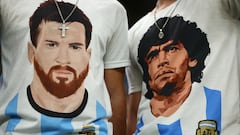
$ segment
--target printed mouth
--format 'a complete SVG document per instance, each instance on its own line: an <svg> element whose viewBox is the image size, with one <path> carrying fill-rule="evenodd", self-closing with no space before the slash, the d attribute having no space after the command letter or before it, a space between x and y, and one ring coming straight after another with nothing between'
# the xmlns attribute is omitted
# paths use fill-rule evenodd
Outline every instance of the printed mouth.
<svg viewBox="0 0 240 135"><path fill-rule="evenodd" d="M55 70L54 72L59 75L71 75L72 73L72 72L68 70L64 70L60 69L62 70Z"/></svg>
<svg viewBox="0 0 240 135"><path fill-rule="evenodd" d="M174 72L170 70L160 70L156 77L154 78L156 79L161 78L165 78L167 76L165 75L171 74Z"/></svg>

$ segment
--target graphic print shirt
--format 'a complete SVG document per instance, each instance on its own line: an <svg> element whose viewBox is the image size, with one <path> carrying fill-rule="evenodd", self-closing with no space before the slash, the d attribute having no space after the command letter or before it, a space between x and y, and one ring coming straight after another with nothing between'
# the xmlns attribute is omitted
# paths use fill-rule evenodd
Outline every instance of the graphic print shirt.
<svg viewBox="0 0 240 135"><path fill-rule="evenodd" d="M239 95L240 81L239 77L240 65L239 57L240 41L238 37L240 36L240 23L238 19L240 15L239 13L240 5L239 1L235 0L224 1L224 2L216 0L210 2L199 0L195 1L187 0L181 0L171 17L180 16L186 21L194 22L204 33L206 33L210 48L210 52L205 61L205 67L203 71L203 78L201 79L201 83L196 82L192 83L191 92L187 99L184 102L173 114L167 117L161 116L155 118L151 112L150 100L144 97L148 90L146 84L143 80L143 69L139 62L139 58L140 54L138 52L140 42L143 37L156 20L169 16L176 5L178 1L156 13L156 19L155 21L153 11L148 13L135 24L129 31L129 41L131 64L126 70L129 82L129 93L142 91L142 96L138 111L138 124L135 134L174 135L191 135L196 134L199 122L203 120L214 120L217 124L217 133L223 135L227 135L232 133L236 134L240 134L239 126L240 116L240 99ZM227 7L225 2L229 2L231 6ZM228 11L226 13L226 6Z"/></svg>

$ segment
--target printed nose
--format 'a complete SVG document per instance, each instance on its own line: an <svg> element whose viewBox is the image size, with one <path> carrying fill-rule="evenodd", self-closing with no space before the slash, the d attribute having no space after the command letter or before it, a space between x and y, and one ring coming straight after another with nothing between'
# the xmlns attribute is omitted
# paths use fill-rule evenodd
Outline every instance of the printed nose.
<svg viewBox="0 0 240 135"><path fill-rule="evenodd" d="M70 62L68 48L66 47L60 47L58 52L57 59L56 61L60 64L69 64Z"/></svg>
<svg viewBox="0 0 240 135"><path fill-rule="evenodd" d="M158 60L159 62L158 67L162 67L169 64L168 59L167 61L166 53L164 52L160 52L158 56Z"/></svg>
<svg viewBox="0 0 240 135"><path fill-rule="evenodd" d="M159 67L165 67L163 66L168 65L168 62L167 61L163 61L165 62L161 62L158 66Z"/></svg>

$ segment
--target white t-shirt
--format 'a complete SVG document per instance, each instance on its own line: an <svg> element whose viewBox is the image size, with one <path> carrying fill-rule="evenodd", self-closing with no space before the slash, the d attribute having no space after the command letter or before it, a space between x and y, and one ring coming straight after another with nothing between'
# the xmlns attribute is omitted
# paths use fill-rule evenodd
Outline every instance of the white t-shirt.
<svg viewBox="0 0 240 135"><path fill-rule="evenodd" d="M142 91L142 96L138 112L138 127L136 133L139 134L147 134L176 135L191 135L196 134L196 130L198 127L198 121L213 118L207 116L209 112L205 111L208 107L207 101L210 97L207 96L212 93L217 93L216 100L213 100L215 104L213 104L219 112L214 113L215 120L218 120L219 132L223 135L236 134L240 134L240 54L239 56L240 48L240 0L210 0L212 1L204 0L181 0L172 16L182 16L185 21L195 22L200 29L205 33L206 33L210 48L210 52L205 61L205 67L203 71L203 77L201 83L201 89L205 88L205 92L198 91L200 92L195 95L197 85L194 82L190 95L175 113L168 117L153 117L150 112L149 101L144 95L147 91L145 84L143 81L143 72L142 68L138 62L138 49L140 41L150 26L154 25L154 13L150 12L140 19L129 31L129 39L131 66L126 69L129 83L129 93L132 93ZM171 5L157 12L156 19L169 16L176 5L177 1ZM193 112L190 114L184 114L188 111ZM205 99L200 96L206 95ZM200 105L197 101L201 102Z"/></svg>
<svg viewBox="0 0 240 135"><path fill-rule="evenodd" d="M27 95L27 88L33 78L33 67L29 62L27 56L27 44L30 40L29 28L28 24L29 18L43 0L23 0L19 1L11 0L0 0L0 37L2 53L2 64L3 72L1 77L0 102L0 134L20 134L24 135L29 134L59 134L59 132L66 134L76 134L83 129L86 130L94 128L96 134L112 134L112 125L107 121L110 116L111 118L111 106L108 92L104 82L104 69L124 67L129 65L129 56L127 44L127 28L128 28L126 12L122 5L118 1L112 0L79 0L78 6L87 16L90 20L93 26L92 37L90 44L91 52L90 67L89 72L84 84L88 94L86 104L82 112L78 115L71 118L61 117L53 117L40 113L29 103ZM76 4L75 0L64 1ZM45 129L53 129L52 132ZM62 126L64 128L57 128Z"/></svg>

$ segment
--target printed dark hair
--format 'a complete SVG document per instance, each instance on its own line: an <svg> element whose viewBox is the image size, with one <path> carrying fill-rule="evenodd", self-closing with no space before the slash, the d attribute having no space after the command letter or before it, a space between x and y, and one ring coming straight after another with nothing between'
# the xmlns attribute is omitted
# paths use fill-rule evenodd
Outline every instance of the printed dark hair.
<svg viewBox="0 0 240 135"><path fill-rule="evenodd" d="M143 79L147 86L148 92L144 95L148 98L151 99L153 95L153 94L148 83L150 77L148 73L148 66L145 60L146 55L149 51L150 47L154 46L158 46L172 39L175 43L179 42L183 43L185 49L186 49L191 60L197 60L197 64L196 66L189 69L191 72L191 78L192 82L201 82L201 79L203 74L202 72L205 67L205 66L204 62L207 56L210 52L209 43L207 39L207 35L198 28L196 23L188 21L184 21L183 17L179 16L175 16L171 18L170 18L166 26L163 30L163 31L165 35L163 39L160 39L158 36L159 30L154 23L144 35L141 40L139 45L138 52L138 61L141 66L143 70ZM161 28L167 19L167 17L157 19L157 23Z"/></svg>
<svg viewBox="0 0 240 135"><path fill-rule="evenodd" d="M34 46L36 47L37 43L37 39L40 32L40 30L39 26L42 22L43 21L47 22L48 21L53 21L57 22L62 23L62 21L57 9L56 5L54 1L55 0L49 0L40 4L40 6L38 7L30 18L29 23L31 40ZM85 34L86 36L86 48L90 44L92 28L92 25L89 19L84 13L83 11L82 11L77 7L74 11L72 15L70 16L66 22L79 22L83 24L85 28L86 32ZM70 3L63 2L61 1L62 2L57 2L61 10L64 19L65 17L69 15L70 11L71 12L75 5L74 5Z"/></svg>

